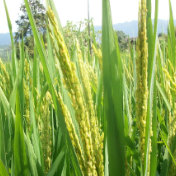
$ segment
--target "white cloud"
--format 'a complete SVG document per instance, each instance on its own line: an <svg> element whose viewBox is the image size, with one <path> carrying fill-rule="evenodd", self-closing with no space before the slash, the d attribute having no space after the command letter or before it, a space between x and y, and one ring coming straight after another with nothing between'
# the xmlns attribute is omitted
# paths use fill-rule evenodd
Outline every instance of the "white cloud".
<svg viewBox="0 0 176 176"><path fill-rule="evenodd" d="M73 21L75 23L83 20L88 17L87 16L87 0L54 0L61 22L63 26L65 25L67 20L69 21ZM111 9L112 13L113 24L121 23L127 21L137 20L138 16L138 0L110 0ZM94 18L94 25L101 25L102 17L102 0L89 0L90 2L90 17ZM17 28L17 26L15 22L18 18L18 13L20 13L19 9L21 4L24 0L6 0L7 5L12 23L13 29L14 32ZM3 1L1 0L0 3L0 17L1 21L0 26L0 33L3 33L8 32L8 28L5 11L4 8ZM168 1L166 0L160 0L159 3L159 19L168 19L169 17L169 12ZM173 13L176 19L176 2L175 0L171 0L173 9ZM152 0L152 15L154 18L154 0Z"/></svg>

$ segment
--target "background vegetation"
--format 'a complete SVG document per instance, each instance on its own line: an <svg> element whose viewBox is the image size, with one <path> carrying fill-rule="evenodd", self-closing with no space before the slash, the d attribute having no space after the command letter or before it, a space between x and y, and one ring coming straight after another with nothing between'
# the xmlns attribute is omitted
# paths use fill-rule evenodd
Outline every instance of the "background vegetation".
<svg viewBox="0 0 176 176"><path fill-rule="evenodd" d="M24 0L27 18L30 23L34 42L33 53L26 49L25 36L20 39L17 44L14 40L8 10L4 0L4 4L11 38L11 61L6 63L0 61L0 175L4 176L11 175L35 175L50 175L84 175L93 176L97 175L126 176L171 176L176 174L176 134L176 127L175 94L176 90L175 69L176 46L172 7L169 0L170 16L167 38L163 37L160 41L157 35L158 17L158 0L155 1L155 14L154 27L152 27L151 12L151 0L141 0L139 6L138 35L137 44L127 44L122 41L126 37L123 32L115 32L112 25L111 12L109 0L102 0L102 33L95 33L91 20L75 25L68 21L66 28L62 28L53 0L46 0L46 37L42 36L38 28L30 5L32 1ZM88 35L87 27L89 22L91 27L90 35ZM88 41L91 41L93 50L91 53ZM81 30L82 25L85 29Z"/></svg>

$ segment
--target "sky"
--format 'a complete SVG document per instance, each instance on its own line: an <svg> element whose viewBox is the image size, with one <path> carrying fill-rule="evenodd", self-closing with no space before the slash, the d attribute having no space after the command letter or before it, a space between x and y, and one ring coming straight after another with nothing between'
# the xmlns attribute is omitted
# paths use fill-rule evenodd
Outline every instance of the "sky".
<svg viewBox="0 0 176 176"><path fill-rule="evenodd" d="M58 13L61 21L62 26L65 26L67 21L72 21L75 23L81 21L83 21L86 17L87 19L87 0L54 0L56 7ZM138 5L139 0L110 0L110 2L112 17L113 24L114 24L133 21L138 19ZM12 24L12 29L14 33L17 29L17 26L15 22L15 21L19 19L20 10L20 6L23 2L23 0L6 0L6 2L9 12L10 17ZM89 0L90 6L89 4L90 12L90 17L94 19L94 25L99 26L101 25L102 19L102 0ZM0 33L5 33L9 32L8 29L7 21L3 3L3 0L0 0ZM169 17L169 11L168 0L160 0L159 3L159 19L162 19L167 20ZM176 19L176 0L171 0L173 11L174 19ZM154 8L155 0L152 0L152 12L154 18ZM45 0L41 0L44 2L45 4Z"/></svg>

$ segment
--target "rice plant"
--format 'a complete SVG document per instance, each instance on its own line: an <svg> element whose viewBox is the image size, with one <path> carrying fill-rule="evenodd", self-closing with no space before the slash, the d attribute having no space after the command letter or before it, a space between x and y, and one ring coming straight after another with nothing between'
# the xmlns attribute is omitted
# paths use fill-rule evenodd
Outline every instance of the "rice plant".
<svg viewBox="0 0 176 176"><path fill-rule="evenodd" d="M0 176L16 175L21 176L31 175L36 176L69 175L84 176L114 176L176 176L176 127L175 94L176 90L175 51L175 36L171 1L169 0L170 17L168 27L168 39L161 44L157 37L158 5L159 1L155 0L155 20L152 28L151 9L151 0L143 0L139 2L138 25L138 37L136 46L129 43L129 50L125 52L120 51L117 38L112 25L111 11L109 0L102 0L102 42L99 46L94 38L92 46L94 52L90 55L88 46L82 44L79 33L74 34L73 38L72 51L68 48L61 25L53 0L46 0L47 16L47 50L45 46L43 40L38 31L27 0L24 0L35 41L33 59L24 48L23 38L19 43L20 59L17 60L16 47L13 41L12 28L8 10L4 0L4 5L6 12L9 29L11 36L12 51L11 56L11 62L4 63L0 59ZM93 27L91 32L95 33Z"/></svg>

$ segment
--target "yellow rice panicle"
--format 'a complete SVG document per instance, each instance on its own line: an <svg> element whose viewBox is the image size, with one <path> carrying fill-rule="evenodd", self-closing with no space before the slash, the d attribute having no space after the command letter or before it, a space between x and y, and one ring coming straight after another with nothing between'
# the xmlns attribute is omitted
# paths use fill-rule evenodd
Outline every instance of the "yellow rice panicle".
<svg viewBox="0 0 176 176"><path fill-rule="evenodd" d="M58 58L60 63L64 78L64 81L72 102L72 105L75 110L75 116L79 125L81 138L83 142L83 146L85 154L85 161L86 175L90 176L97 175L96 168L94 164L94 159L92 141L91 137L90 124L88 113L86 113L86 109L85 107L83 95L83 91L80 83L76 75L76 68L73 62L70 61L70 57L66 46L62 36L58 28L58 25L54 15L50 7L47 12L48 16L53 28L55 37L59 51L55 50L57 58ZM51 32L50 35L52 35Z"/></svg>
<svg viewBox="0 0 176 176"><path fill-rule="evenodd" d="M92 95L91 91L91 87L89 79L88 72L83 62L82 54L79 46L78 41L76 42L78 59L80 73L82 81L85 98L86 108L88 111L91 123L91 131L93 143L94 153L96 161L96 163L95 164L98 171L98 175L104 175L103 155L103 148L101 148L101 143L104 141L100 142L100 131L98 125L98 120L96 116L95 115L95 111L93 103Z"/></svg>
<svg viewBox="0 0 176 176"><path fill-rule="evenodd" d="M6 69L6 68L1 59L0 60L0 70L2 71L1 80L1 84L2 90L6 93L6 97L9 99L10 98L11 90L10 78L9 74Z"/></svg>
<svg viewBox="0 0 176 176"><path fill-rule="evenodd" d="M100 49L97 50L94 45L93 43L92 46L92 47L96 56L97 56L99 63L100 69L102 72L102 53Z"/></svg>
<svg viewBox="0 0 176 176"><path fill-rule="evenodd" d="M58 93L58 100L62 110L62 112L64 116L66 125L70 136L71 140L76 152L80 165L81 168L83 172L83 176L86 171L85 164L84 166L85 161L81 147L79 141L78 137L76 133L75 128L73 124L72 119L66 105L64 103L62 99L62 97L60 93Z"/></svg>
<svg viewBox="0 0 176 176"><path fill-rule="evenodd" d="M141 2L139 2L139 13L138 18L139 16L138 23L138 37L136 49L137 51L136 67L137 79L136 99L136 106L137 124L140 134L140 149L142 161L142 165L144 166L144 161L145 141L146 122L147 110L148 90L147 76L148 74L147 70L148 68L148 47L147 40L146 21L146 14L147 10L146 5L146 0L141 0ZM150 162L151 142L151 138L150 140L149 155L148 166L147 175L149 175L150 171Z"/></svg>
<svg viewBox="0 0 176 176"><path fill-rule="evenodd" d="M50 106L52 103L52 101L51 94L47 91L44 97L43 98L42 104L40 108L40 120L38 120L42 123L40 124L39 125L41 129L41 133L40 137L42 142L42 146L44 159L45 173L46 173L50 170L51 162L51 148L52 144L51 135L52 137L51 133L50 116Z"/></svg>

